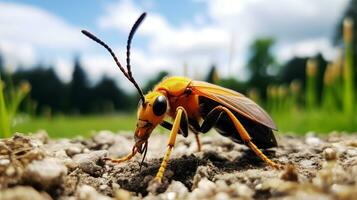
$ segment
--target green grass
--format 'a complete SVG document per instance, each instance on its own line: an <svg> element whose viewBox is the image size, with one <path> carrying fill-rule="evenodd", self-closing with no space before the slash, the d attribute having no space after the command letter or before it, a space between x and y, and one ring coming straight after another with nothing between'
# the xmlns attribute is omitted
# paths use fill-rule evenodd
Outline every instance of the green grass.
<svg viewBox="0 0 357 200"><path fill-rule="evenodd" d="M314 131L318 134L323 134L328 133L332 131L336 131L357 132L357 115L350 115L340 112L316 111L291 111L287 112L272 113L272 116L278 127L279 131L283 133L288 132L292 132L298 134L304 134L310 131Z"/></svg>
<svg viewBox="0 0 357 200"><path fill-rule="evenodd" d="M5 91L6 87L4 82L2 81L1 74L0 75L0 138L2 137L7 138L5 137L10 137L12 132L12 127L11 125L21 103L25 98L30 91L31 90L31 86L28 82L24 82L20 83L18 87L13 87L12 82L13 81L9 81L10 83L7 88L7 92Z"/></svg>
<svg viewBox="0 0 357 200"><path fill-rule="evenodd" d="M136 123L136 116L133 114L121 114L119 115L104 115L82 116L56 116L50 119L42 117L36 118L31 118L20 123L16 125L12 130L16 132L27 133L35 132L39 130L46 130L51 138L71 138L79 135L86 137L91 135L93 131L106 130L114 131L115 132L121 130L134 130Z"/></svg>
<svg viewBox="0 0 357 200"><path fill-rule="evenodd" d="M17 132L26 133L35 132L42 129L47 131L52 138L62 138L66 137L71 138L80 135L86 137L90 136L95 131L104 130L108 130L116 132L122 130L132 131L135 129L136 119L135 114L122 114L118 115L104 115L82 116L56 116L51 119L42 117L25 120L14 127L13 130ZM272 116L278 127L280 134L291 132L298 134L305 134L306 132L313 131L319 134L328 133L335 130L338 131L355 132L357 129L357 116L348 117L348 115L342 113L332 113L317 111L309 111L311 112L301 111L299 112L295 111L294 112L278 113L273 113Z"/></svg>

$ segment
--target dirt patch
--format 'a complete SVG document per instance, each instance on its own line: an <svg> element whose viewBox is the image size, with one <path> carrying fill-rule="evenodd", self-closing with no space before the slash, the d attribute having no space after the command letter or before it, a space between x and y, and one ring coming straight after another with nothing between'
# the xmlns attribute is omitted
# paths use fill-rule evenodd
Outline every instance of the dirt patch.
<svg viewBox="0 0 357 200"><path fill-rule="evenodd" d="M236 144L226 138L214 134L202 137L203 150L198 153L194 138L185 138L179 137L164 175L163 183L159 185L153 184L152 180L155 176L160 166L166 148L167 136L154 134L150 139L147 158L140 171L141 156L137 155L130 161L120 164L105 163L103 158L107 156L112 157L120 157L130 152L133 142L132 136L127 134L116 134L106 131L102 131L88 139L79 138L71 139L49 140L46 133L42 132L31 136L16 135L12 138L0 141L0 198L5 199L28 199L29 195L41 199L191 199L227 199L232 198L255 199L298 199L303 198L314 199L318 198L331 199L352 199L357 193L357 135L334 133L322 138L310 135L305 137L287 136L279 138L279 147L268 150L264 153L273 160L286 166L284 170L276 170L271 168L264 163L251 151L243 145Z"/></svg>

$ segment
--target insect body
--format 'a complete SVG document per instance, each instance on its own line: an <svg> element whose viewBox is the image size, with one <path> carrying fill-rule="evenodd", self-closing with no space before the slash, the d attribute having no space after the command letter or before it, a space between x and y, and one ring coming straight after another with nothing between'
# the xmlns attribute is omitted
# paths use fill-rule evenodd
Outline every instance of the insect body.
<svg viewBox="0 0 357 200"><path fill-rule="evenodd" d="M138 108L137 116L138 118L135 133L135 143L132 150L129 155L119 159L108 159L111 161L117 163L123 162L129 160L139 152L144 154L143 159L144 161L148 145L148 140L154 128L160 125L170 130L170 135L167 150L159 170L156 176L156 180L160 182L166 167L178 133L186 137L190 129L195 135L199 150L201 146L199 141L198 134L208 132L211 128L215 128L219 133L232 139L233 141L246 144L258 156L271 166L275 168L280 167L264 155L259 149L264 148L277 147L277 143L273 131L277 128L269 115L264 110L251 100L238 92L205 82L192 80L188 78L176 76L166 78L156 85L152 91L144 95L135 80L132 76L129 57L131 40L137 28L145 17L145 13L143 13L134 25L129 35L127 49L127 71L122 67L111 49L103 42L92 34L87 31L81 31L86 35L103 46L110 52L119 68L124 74L134 85L137 89L140 95L141 101ZM164 120L166 116L170 116L173 120L173 124Z"/></svg>

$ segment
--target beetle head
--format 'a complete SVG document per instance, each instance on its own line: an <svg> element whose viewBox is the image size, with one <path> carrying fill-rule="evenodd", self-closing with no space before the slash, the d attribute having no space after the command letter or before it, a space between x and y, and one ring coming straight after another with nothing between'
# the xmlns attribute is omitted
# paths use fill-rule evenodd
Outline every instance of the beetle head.
<svg viewBox="0 0 357 200"><path fill-rule="evenodd" d="M151 133L156 126L162 122L168 109L168 104L167 97L163 93L159 92L149 92L145 97L145 102L140 102L139 105L137 115L137 123L135 133L135 141L138 146L143 144L149 138Z"/></svg>

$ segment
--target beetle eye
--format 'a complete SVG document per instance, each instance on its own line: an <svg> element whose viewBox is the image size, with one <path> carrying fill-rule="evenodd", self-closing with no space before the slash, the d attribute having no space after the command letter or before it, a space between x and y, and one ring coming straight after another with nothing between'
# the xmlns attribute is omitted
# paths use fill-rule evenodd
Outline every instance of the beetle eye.
<svg viewBox="0 0 357 200"><path fill-rule="evenodd" d="M157 97L153 104L153 111L156 116L159 116L163 115L166 111L167 107L167 102L166 97L165 97L161 95Z"/></svg>

